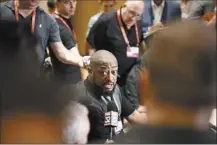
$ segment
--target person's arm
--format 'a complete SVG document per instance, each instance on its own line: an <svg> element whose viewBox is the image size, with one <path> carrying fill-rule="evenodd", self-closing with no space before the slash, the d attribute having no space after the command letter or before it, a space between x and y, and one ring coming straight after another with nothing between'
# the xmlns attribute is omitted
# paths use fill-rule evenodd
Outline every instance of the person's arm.
<svg viewBox="0 0 217 145"><path fill-rule="evenodd" d="M100 18L101 19L97 19L99 20L95 23L94 24L91 29L89 34L86 40L87 40L88 44L93 48L97 50L101 49L105 49L104 46L105 46L104 42L106 34L107 29L107 25L105 24L104 20Z"/></svg>
<svg viewBox="0 0 217 145"><path fill-rule="evenodd" d="M142 110L141 114L137 109L133 107L131 103L129 103L129 101L124 97L126 96L122 96L122 113L121 115L125 118L131 123L138 124L145 124L147 120L146 112L145 114Z"/></svg>
<svg viewBox="0 0 217 145"><path fill-rule="evenodd" d="M125 96L128 101L129 99L129 101L133 106L133 107L137 108L139 106L138 87L138 80L139 70L139 66L137 65L135 65L130 71L126 79L126 83L124 89L123 88Z"/></svg>
<svg viewBox="0 0 217 145"><path fill-rule="evenodd" d="M52 19L52 22L49 29L49 45L50 49L54 52L55 56L62 62L66 64L70 64L77 65L81 67L85 66L84 65L84 61L82 57L75 54L71 52L69 51L71 50L66 49L62 42L60 38L59 29L58 25L55 19Z"/></svg>
<svg viewBox="0 0 217 145"><path fill-rule="evenodd" d="M78 55L73 53L66 49L62 43L63 42L52 42L51 44L50 42L50 47L51 49L54 53L57 58L62 62L66 64L70 64L77 65L81 67L85 66L84 65L83 63L83 59L80 55L79 57Z"/></svg>

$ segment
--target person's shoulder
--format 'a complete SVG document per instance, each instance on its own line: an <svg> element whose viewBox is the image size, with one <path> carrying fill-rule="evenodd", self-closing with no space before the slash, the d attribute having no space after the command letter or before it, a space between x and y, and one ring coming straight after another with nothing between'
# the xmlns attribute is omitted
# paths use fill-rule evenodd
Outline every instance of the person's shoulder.
<svg viewBox="0 0 217 145"><path fill-rule="evenodd" d="M0 2L0 9L1 13L5 12L6 9L8 9L12 8L12 4L13 6L12 1L8 1L6 2Z"/></svg>
<svg viewBox="0 0 217 145"><path fill-rule="evenodd" d="M116 19L116 10L113 10L109 12L104 14L99 18L101 22L102 21L106 23L110 22L111 20Z"/></svg>
<svg viewBox="0 0 217 145"><path fill-rule="evenodd" d="M92 16L91 15L90 21L96 21L100 18L99 17L105 12L101 11L96 14Z"/></svg>
<svg viewBox="0 0 217 145"><path fill-rule="evenodd" d="M85 80L83 80L81 81L77 83L76 83L75 87L76 85L76 89L79 100L77 101L84 105L87 106L91 105L92 101L93 98L89 95L87 88L85 84Z"/></svg>
<svg viewBox="0 0 217 145"><path fill-rule="evenodd" d="M40 7L38 7L37 10L40 15L44 17L46 21L48 21L52 22L56 21L54 16L51 14L47 12L43 9Z"/></svg>

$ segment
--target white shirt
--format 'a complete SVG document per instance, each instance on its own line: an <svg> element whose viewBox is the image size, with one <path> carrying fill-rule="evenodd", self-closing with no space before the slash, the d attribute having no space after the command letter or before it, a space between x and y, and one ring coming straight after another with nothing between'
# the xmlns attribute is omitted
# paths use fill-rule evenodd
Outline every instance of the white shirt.
<svg viewBox="0 0 217 145"><path fill-rule="evenodd" d="M153 14L154 18L153 23L154 24L161 22L161 20L164 8L165 2L165 0L163 0L160 6L157 6L154 2L153 0L151 2Z"/></svg>
<svg viewBox="0 0 217 145"><path fill-rule="evenodd" d="M90 18L90 19L88 23L88 29L86 35L87 37L88 35L90 31L90 30L94 24L99 18L103 13L104 15L104 11L101 11L99 12Z"/></svg>

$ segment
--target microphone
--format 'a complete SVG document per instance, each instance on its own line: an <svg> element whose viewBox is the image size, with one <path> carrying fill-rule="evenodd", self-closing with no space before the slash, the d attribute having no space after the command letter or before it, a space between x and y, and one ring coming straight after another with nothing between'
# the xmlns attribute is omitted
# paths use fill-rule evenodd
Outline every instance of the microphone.
<svg viewBox="0 0 217 145"><path fill-rule="evenodd" d="M107 112L105 114L105 119L104 126L110 127L109 128L109 132L110 132L109 136L109 140L112 140L113 136L113 131L114 127L117 127L118 123L118 110L114 102L112 101L108 103L107 106Z"/></svg>

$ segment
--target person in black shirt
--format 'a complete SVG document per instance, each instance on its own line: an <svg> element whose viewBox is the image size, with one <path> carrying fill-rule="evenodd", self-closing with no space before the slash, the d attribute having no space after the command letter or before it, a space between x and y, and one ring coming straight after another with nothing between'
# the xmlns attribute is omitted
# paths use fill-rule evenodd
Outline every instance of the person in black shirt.
<svg viewBox="0 0 217 145"><path fill-rule="evenodd" d="M132 131L122 138L121 137L117 143L126 143L157 144L217 144L216 133L209 128L209 122L212 110L212 109L216 107L216 45L215 32L212 27L208 27L202 22L194 20L190 21L185 21L161 30L157 34L153 39L152 46L146 60L146 68L143 73L143 78L141 81L141 94L144 94L144 102L147 108L147 124L137 128L133 127Z"/></svg>
<svg viewBox="0 0 217 145"><path fill-rule="evenodd" d="M112 11L100 17L97 22L93 25L87 38L87 42L91 45L91 47L97 50L104 49L110 51L117 58L119 67L118 73L119 73L118 83L121 87L125 84L125 80L127 75L132 67L137 61L140 52L142 54L145 50L143 39L142 25L142 21L139 21L143 12L144 6L144 0L140 0L134 1L128 0L125 5L125 6L116 11Z"/></svg>
<svg viewBox="0 0 217 145"><path fill-rule="evenodd" d="M76 38L74 30L72 26L72 16L74 15L76 8L77 1L75 0L57 0L56 5L56 11L52 14L54 15L59 26L60 33L60 37L65 47L72 52L77 55L80 56L77 46ZM78 66L65 64L58 60L58 59L52 51L50 51L51 61L52 61L54 73L58 80L65 83L76 83L80 81L81 81L81 76L80 69Z"/></svg>
<svg viewBox="0 0 217 145"><path fill-rule="evenodd" d="M56 21L54 18L39 7L39 0L10 0L12 1L1 3L0 4L0 20L18 21L16 22L20 23L20 26L25 26L22 24L28 24L28 27L25 28L36 35L40 42L41 50L42 51L38 52L40 57L40 63L43 64L46 54L46 50L47 46L49 46L57 58L63 63L76 65L82 67L84 66L86 61L87 57L82 57L75 54L66 49L61 41L59 33L59 29Z"/></svg>
<svg viewBox="0 0 217 145"><path fill-rule="evenodd" d="M142 124L146 122L146 117L145 113L141 113L136 110L125 98L120 87L116 84L117 78L118 64L116 59L114 55L109 52L105 50L99 50L92 55L91 60L89 71L89 76L85 81L78 84L78 89L82 90L79 94L80 98L86 98L79 101L87 107L89 111L89 117L91 128L88 139L88 143L105 143L109 136L109 128L104 126L104 122L105 118L104 115L107 111L107 102L114 101L118 109L119 117L118 126L114 130L114 136L121 133L123 129L123 125L122 121L124 117L132 123Z"/></svg>

